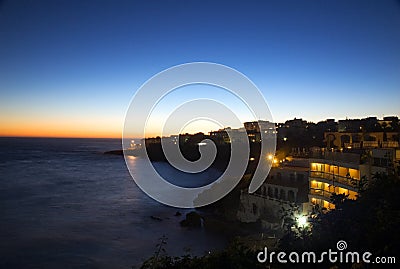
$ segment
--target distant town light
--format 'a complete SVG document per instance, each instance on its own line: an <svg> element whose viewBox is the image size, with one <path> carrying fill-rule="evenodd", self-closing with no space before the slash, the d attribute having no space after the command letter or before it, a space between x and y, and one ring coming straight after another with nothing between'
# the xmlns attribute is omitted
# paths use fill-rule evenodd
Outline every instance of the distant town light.
<svg viewBox="0 0 400 269"><path fill-rule="evenodd" d="M253 157L252 157L248 160L253 161L256 159Z"/></svg>
<svg viewBox="0 0 400 269"><path fill-rule="evenodd" d="M283 140L286 141L287 141L287 137L284 137Z"/></svg>
<svg viewBox="0 0 400 269"><path fill-rule="evenodd" d="M273 160L273 155L271 154L269 154L268 157L269 160Z"/></svg>

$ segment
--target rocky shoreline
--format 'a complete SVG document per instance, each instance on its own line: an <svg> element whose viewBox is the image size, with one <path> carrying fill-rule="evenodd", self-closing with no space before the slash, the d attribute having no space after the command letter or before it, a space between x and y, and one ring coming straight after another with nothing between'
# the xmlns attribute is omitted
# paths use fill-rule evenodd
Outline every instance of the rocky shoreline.
<svg viewBox="0 0 400 269"><path fill-rule="evenodd" d="M242 189L246 189L248 184L248 180L242 180L230 193L220 200L212 204L197 209L187 214L181 223L182 227L197 228L201 227L207 230L219 233L226 235L228 239L233 239L238 236L249 236L261 232L261 223L253 223L249 224L240 222L236 217L240 201L240 193ZM217 149L217 155L211 167L224 172L230 160L230 145L220 146ZM146 150L150 160L156 162L160 161L165 162L167 161L163 152L160 144L148 144ZM200 156L198 147L191 145L185 145L180 149L187 160L197 160ZM140 150L120 150L105 151L104 154L121 156L125 153L132 156L141 156L144 152ZM251 171L253 168L249 163L247 171ZM254 148L251 150L257 152L259 148ZM155 216L153 219L158 220Z"/></svg>

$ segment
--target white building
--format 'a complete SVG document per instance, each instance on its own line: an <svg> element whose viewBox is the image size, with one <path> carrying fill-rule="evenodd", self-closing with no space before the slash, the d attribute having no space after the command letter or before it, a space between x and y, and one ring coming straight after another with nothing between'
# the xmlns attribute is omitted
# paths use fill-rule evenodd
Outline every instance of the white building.
<svg viewBox="0 0 400 269"><path fill-rule="evenodd" d="M284 208L288 209L291 204L299 207L301 212L302 211L308 208L308 167L296 167L285 166L281 167L276 167L272 168L267 178L260 188L255 193L249 194L246 190L242 191L240 198L240 205L237 214L237 218L243 222L252 222L261 221L264 228L275 229L279 229L282 223L280 209Z"/></svg>

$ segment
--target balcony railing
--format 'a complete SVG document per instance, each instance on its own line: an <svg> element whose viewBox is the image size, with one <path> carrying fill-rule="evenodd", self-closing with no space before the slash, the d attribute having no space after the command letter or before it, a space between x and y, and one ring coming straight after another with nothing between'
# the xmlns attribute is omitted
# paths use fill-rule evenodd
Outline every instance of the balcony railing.
<svg viewBox="0 0 400 269"><path fill-rule="evenodd" d="M351 148L355 149L362 148L398 148L399 146L399 142L397 141L385 141L381 142L375 141L365 141L361 142L345 143L344 142L344 147L347 148Z"/></svg>
<svg viewBox="0 0 400 269"><path fill-rule="evenodd" d="M328 191L320 189L318 189L310 188L310 193L311 195L315 195L323 197L328 200L330 200L330 199L332 195L332 193Z"/></svg>
<svg viewBox="0 0 400 269"><path fill-rule="evenodd" d="M347 186L355 188L358 187L359 182L360 181L356 179L351 177L341 176L336 174L323 172L321 171L311 171L310 173L310 177L313 178L317 178L324 179L328 181L334 185L335 182L340 183Z"/></svg>
<svg viewBox="0 0 400 269"><path fill-rule="evenodd" d="M357 148L357 149L362 147L361 143L359 142L354 142L352 143L344 143L344 147L347 148Z"/></svg>
<svg viewBox="0 0 400 269"><path fill-rule="evenodd" d="M399 142L397 141L384 141L386 142L382 142L382 148L398 148L399 146Z"/></svg>
<svg viewBox="0 0 400 269"><path fill-rule="evenodd" d="M378 141L363 141L363 147L370 148L377 148L379 145Z"/></svg>

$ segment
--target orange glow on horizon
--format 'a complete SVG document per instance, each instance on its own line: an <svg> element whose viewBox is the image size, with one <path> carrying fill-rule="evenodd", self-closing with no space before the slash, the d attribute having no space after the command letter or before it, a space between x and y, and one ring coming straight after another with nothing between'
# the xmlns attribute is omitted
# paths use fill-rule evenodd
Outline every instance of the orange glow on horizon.
<svg viewBox="0 0 400 269"><path fill-rule="evenodd" d="M61 138L115 138L122 139L122 127L118 128L111 128L116 126L113 126L108 125L104 126L94 126L80 125L66 124L62 125L56 124L48 124L40 122L34 122L36 123L12 124L0 124L0 137L38 137ZM146 134L146 138L151 138L156 137L161 135L155 132ZM110 126L110 128L106 127Z"/></svg>
<svg viewBox="0 0 400 269"><path fill-rule="evenodd" d="M38 137L61 138L120 138L122 137L120 132L111 132L101 131L85 132L85 130L26 130L22 131L14 130L9 130L7 131L1 130L0 137Z"/></svg>
<svg viewBox="0 0 400 269"><path fill-rule="evenodd" d="M56 121L47 119L33 120L32 121L19 119L4 119L0 119L0 137L43 137L66 138L121 138L122 134L122 127L118 124L107 122L91 122L83 120L63 120L65 121L58 120Z"/></svg>

